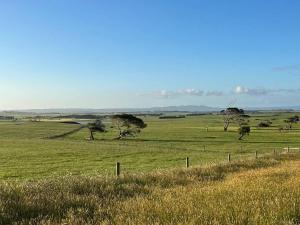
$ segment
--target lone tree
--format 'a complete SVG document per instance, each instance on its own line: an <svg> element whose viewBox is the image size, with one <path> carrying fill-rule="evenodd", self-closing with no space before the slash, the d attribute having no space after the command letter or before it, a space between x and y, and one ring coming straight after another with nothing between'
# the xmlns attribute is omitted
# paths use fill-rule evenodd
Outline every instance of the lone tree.
<svg viewBox="0 0 300 225"><path fill-rule="evenodd" d="M289 125L287 127L290 129L292 129L292 125L295 123L299 122L299 116L295 115L295 116L289 118L283 121Z"/></svg>
<svg viewBox="0 0 300 225"><path fill-rule="evenodd" d="M240 121L243 116L246 116L243 109L233 108L230 107L225 110L223 110L220 112L223 116L224 122L224 131L227 131L230 124L231 123L236 122L240 124L242 122Z"/></svg>
<svg viewBox="0 0 300 225"><path fill-rule="evenodd" d="M117 115L114 115L112 118L113 125L117 128L119 132L119 137L118 135L117 139L121 139L128 136L135 136L136 134L141 132L141 129L145 128L147 126L142 119L136 117L130 114L121 114Z"/></svg>
<svg viewBox="0 0 300 225"><path fill-rule="evenodd" d="M239 140L243 140L242 139L246 134L249 135L251 130L250 126L241 126L238 130L239 136L240 134Z"/></svg>
<svg viewBox="0 0 300 225"><path fill-rule="evenodd" d="M90 140L94 140L94 133L97 132L105 132L106 130L105 131L105 126L102 122L101 120L97 120L93 123L91 123L87 124L87 128L89 129L90 133Z"/></svg>

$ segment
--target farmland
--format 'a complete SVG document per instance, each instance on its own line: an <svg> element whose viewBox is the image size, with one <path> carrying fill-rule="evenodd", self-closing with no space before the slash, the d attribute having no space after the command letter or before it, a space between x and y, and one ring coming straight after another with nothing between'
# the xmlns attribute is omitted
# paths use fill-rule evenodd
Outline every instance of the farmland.
<svg viewBox="0 0 300 225"><path fill-rule="evenodd" d="M49 224L53 225L64 224L185 224L239 225L246 224L256 225L299 224L300 220L300 156L299 125L295 124L291 130L279 132L278 127L283 126L283 121L296 113L270 113L251 113L251 133L242 140L238 140L237 125L231 124L227 132L223 132L223 119L221 115L201 115L161 119L157 116L140 116L148 125L138 136L116 140L117 132L112 126L109 119L104 119L108 132L95 134L95 141L88 140L89 132L87 128L78 129L88 121L84 120L75 123L70 117L66 121L52 118L42 119L38 122L20 117L15 121L0 121L0 177L0 224ZM121 162L121 176L117 178L113 175L116 161ZM266 120L273 121L270 127L259 128L256 124ZM185 168L186 156L190 159L191 168ZM232 161L227 163L227 154L230 153ZM259 158L253 157L256 151Z"/></svg>
<svg viewBox="0 0 300 225"><path fill-rule="evenodd" d="M116 161L121 161L122 173L137 173L183 167L185 163L185 158L189 157L191 166L225 161L228 153L232 154L232 160L252 158L256 150L259 155L272 152L275 148L279 153L285 147L300 147L299 137L300 133L300 127L297 123L291 131L279 132L278 127L282 125L285 118L295 115L295 113L271 113L259 113L251 114L251 133L241 141L238 140L237 128L234 124L230 126L228 132L223 132L223 120L221 115L210 115L188 116L184 118L162 120L154 116L146 116L140 117L149 125L137 137L120 140L114 140L117 134L116 130L111 129L106 133L97 133L94 141L86 140L89 136L87 129L82 129L76 133L59 138L51 139L51 137L69 132L80 127L80 124L67 124L57 120L42 120L38 122L33 122L19 118L17 121L0 121L0 176L2 180L32 180L64 175L96 175L100 174L109 176L113 174ZM260 128L256 125L261 121L267 119L273 122L270 128ZM107 126L110 127L109 120Z"/></svg>

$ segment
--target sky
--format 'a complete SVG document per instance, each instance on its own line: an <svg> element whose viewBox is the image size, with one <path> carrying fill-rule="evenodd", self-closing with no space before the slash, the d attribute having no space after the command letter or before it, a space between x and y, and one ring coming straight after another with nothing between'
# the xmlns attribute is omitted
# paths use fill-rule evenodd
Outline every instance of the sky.
<svg viewBox="0 0 300 225"><path fill-rule="evenodd" d="M280 106L300 105L300 0L274 0L270 1L250 0L118 0L0 0L0 110L15 109L59 108L116 108L185 105L202 105L222 107L234 106L245 107Z"/></svg>

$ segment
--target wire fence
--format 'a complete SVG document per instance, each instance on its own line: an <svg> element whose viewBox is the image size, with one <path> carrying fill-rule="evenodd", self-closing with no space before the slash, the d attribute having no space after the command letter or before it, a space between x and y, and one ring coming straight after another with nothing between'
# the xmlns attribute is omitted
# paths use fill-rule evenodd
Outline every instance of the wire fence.
<svg viewBox="0 0 300 225"><path fill-rule="evenodd" d="M273 151L268 151L264 150L263 152L256 151L246 154L240 155L242 154L228 153L227 152L226 157L224 157L224 160L218 161L217 160L218 163L225 162L231 163L231 162L240 160L255 159L259 159L259 158L268 156L269 157L276 157L281 155L282 154L287 154L300 152L300 147L295 147L285 146L287 147L277 148L268 148L272 150ZM184 167L189 168L192 166L191 161L191 157L187 156L186 158L182 159L182 166L186 166ZM117 161L115 167L115 174L118 178L121 174L121 162ZM199 164L195 164L194 166L200 166ZM204 152L208 149L204 148ZM217 163L213 161L212 161L211 163Z"/></svg>

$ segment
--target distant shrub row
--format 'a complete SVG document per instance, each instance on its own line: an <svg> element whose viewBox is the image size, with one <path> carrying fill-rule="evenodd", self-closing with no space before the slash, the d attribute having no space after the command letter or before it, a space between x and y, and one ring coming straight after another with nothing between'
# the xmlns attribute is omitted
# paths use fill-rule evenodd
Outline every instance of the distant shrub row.
<svg viewBox="0 0 300 225"><path fill-rule="evenodd" d="M189 114L185 115L187 116L199 116L212 115L212 113L191 113Z"/></svg>
<svg viewBox="0 0 300 225"><path fill-rule="evenodd" d="M160 116L159 119L177 119L184 118L187 116L183 115L177 115L175 116Z"/></svg>

